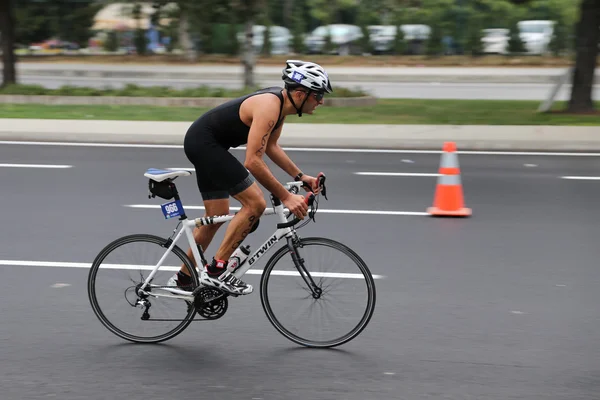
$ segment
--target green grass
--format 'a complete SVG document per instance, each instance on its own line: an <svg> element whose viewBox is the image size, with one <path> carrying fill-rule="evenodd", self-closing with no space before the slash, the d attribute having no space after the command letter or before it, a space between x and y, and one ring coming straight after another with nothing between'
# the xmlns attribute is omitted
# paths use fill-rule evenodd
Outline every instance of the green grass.
<svg viewBox="0 0 600 400"><path fill-rule="evenodd" d="M169 87L157 86L144 87L133 84L128 84L121 88L95 88L64 85L56 89L48 88L38 85L13 84L0 87L0 95L41 95L64 96L115 96L119 97L123 96L130 97L181 97L185 98L204 97L233 98L245 95L260 88L229 89L204 86L192 87L184 89L177 89ZM340 88L328 96L335 97L358 97L367 95L364 91L357 89Z"/></svg>
<svg viewBox="0 0 600 400"><path fill-rule="evenodd" d="M301 118L289 116L286 123L336 123L359 124L442 124L465 125L559 125L600 126L600 112L593 115L574 115L553 113L541 114L536 113L540 101L491 101L469 100L423 100L387 99L378 101L377 106L360 108L324 107L318 108L314 115L305 115ZM192 121L208 109L201 108L154 107L146 106L57 106L0 104L0 118L80 119L121 120L177 121ZM566 108L564 102L557 102L554 106L555 111ZM600 101L595 106L600 109Z"/></svg>

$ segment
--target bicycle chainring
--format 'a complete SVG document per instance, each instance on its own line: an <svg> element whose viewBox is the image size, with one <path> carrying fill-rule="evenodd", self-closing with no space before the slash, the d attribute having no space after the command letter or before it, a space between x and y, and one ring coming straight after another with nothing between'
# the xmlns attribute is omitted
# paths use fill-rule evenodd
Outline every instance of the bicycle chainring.
<svg viewBox="0 0 600 400"><path fill-rule="evenodd" d="M210 319L212 320L217 319L223 316L227 310L228 306L228 301L225 293L217 289L209 287L203 287L198 290L194 299L194 305L199 315L206 319Z"/></svg>

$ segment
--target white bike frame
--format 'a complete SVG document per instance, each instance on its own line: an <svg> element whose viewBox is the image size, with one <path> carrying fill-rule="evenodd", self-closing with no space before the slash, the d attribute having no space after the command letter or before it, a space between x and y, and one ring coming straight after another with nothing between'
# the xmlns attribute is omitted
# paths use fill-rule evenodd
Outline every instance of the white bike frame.
<svg viewBox="0 0 600 400"><path fill-rule="evenodd" d="M192 219L186 218L180 220L181 226L178 232L172 242L139 289L149 296L156 297L165 297L193 301L195 297L190 292L175 288L153 285L150 283L178 241L185 235L195 260L202 260L201 256L193 236L193 228L201 226L227 222L233 219L235 215L223 215L221 216L210 216ZM295 227L279 228L250 256L246 260L244 264L232 274L239 279L263 256L281 239L285 237L292 237ZM261 216L276 215L280 223L288 223L289 210L280 204L271 208L267 208ZM303 182L289 182L284 185L289 191L292 187L302 188ZM153 289L160 289L173 294L160 294L153 291L147 293L144 289L149 286Z"/></svg>

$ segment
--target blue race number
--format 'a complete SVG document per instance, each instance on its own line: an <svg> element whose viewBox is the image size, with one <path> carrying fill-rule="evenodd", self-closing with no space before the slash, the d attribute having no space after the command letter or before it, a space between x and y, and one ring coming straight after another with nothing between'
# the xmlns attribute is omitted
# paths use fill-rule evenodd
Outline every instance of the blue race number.
<svg viewBox="0 0 600 400"><path fill-rule="evenodd" d="M161 206L162 211L166 219L168 219L180 216L184 214L184 210L182 204L180 200L176 200L171 202L163 204Z"/></svg>

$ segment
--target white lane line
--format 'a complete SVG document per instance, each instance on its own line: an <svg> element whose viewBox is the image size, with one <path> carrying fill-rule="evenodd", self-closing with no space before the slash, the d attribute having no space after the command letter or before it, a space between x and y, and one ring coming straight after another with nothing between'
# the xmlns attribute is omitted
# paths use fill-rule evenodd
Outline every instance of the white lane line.
<svg viewBox="0 0 600 400"><path fill-rule="evenodd" d="M63 262L35 261L13 260L0 260L0 266L24 266L43 267L66 268L78 268L87 269L91 268L91 263ZM152 270L155 266L149 265L117 264L102 264L102 268L108 269L129 270ZM311 275L317 277L323 277L347 279L361 279L364 277L360 274L344 273L313 272ZM288 276L300 276L298 272L294 271L284 271L274 270L271 275ZM170 271L177 271L181 268L178 266L162 266L159 270ZM254 269L250 269L245 274L257 275L261 275L264 270ZM385 275L373 275L373 279L384 279Z"/></svg>
<svg viewBox="0 0 600 400"><path fill-rule="evenodd" d="M564 179L571 180L600 180L600 177L596 176L563 176L560 178Z"/></svg>
<svg viewBox="0 0 600 400"><path fill-rule="evenodd" d="M0 167L11 168L35 168L56 169L61 169L72 168L72 166L70 165L54 165L32 164L14 164L0 163Z"/></svg>
<svg viewBox="0 0 600 400"><path fill-rule="evenodd" d="M323 209L319 208L317 213L342 214L369 215L394 215L417 216L426 216L430 214L423 212L394 211L359 210L345 210ZM124 205L125 207L143 209L160 209L160 205L136 204L132 204L130 205ZM203 210L206 208L203 206L185 206L184 204L184 209L193 210ZM238 211L241 207L230 207L230 211Z"/></svg>
<svg viewBox="0 0 600 400"><path fill-rule="evenodd" d="M437 177L441 175L438 173L409 173L387 172L356 172L353 174L357 175L366 176L392 176L415 177Z"/></svg>
<svg viewBox="0 0 600 400"><path fill-rule="evenodd" d="M97 143L75 142L57 142L33 141L29 142L13 141L0 141L0 144L25 145L52 146L77 147L104 147L127 148L150 148L173 149L182 149L183 145L148 144L138 144L116 143Z"/></svg>
<svg viewBox="0 0 600 400"><path fill-rule="evenodd" d="M182 149L183 145L148 144L108 143L63 142L27 141L0 141L0 144L27 145L54 146L104 147L145 148ZM342 148L314 148L284 147L284 151L311 152L352 153L377 153L400 154L442 154L441 150L394 149L376 149ZM600 157L600 152L595 153L591 152L548 152L510 151L488 151L466 150L460 150L456 153L467 155L485 155L530 156L557 156L580 157ZM246 147L238 147L230 150L236 150L245 151Z"/></svg>

